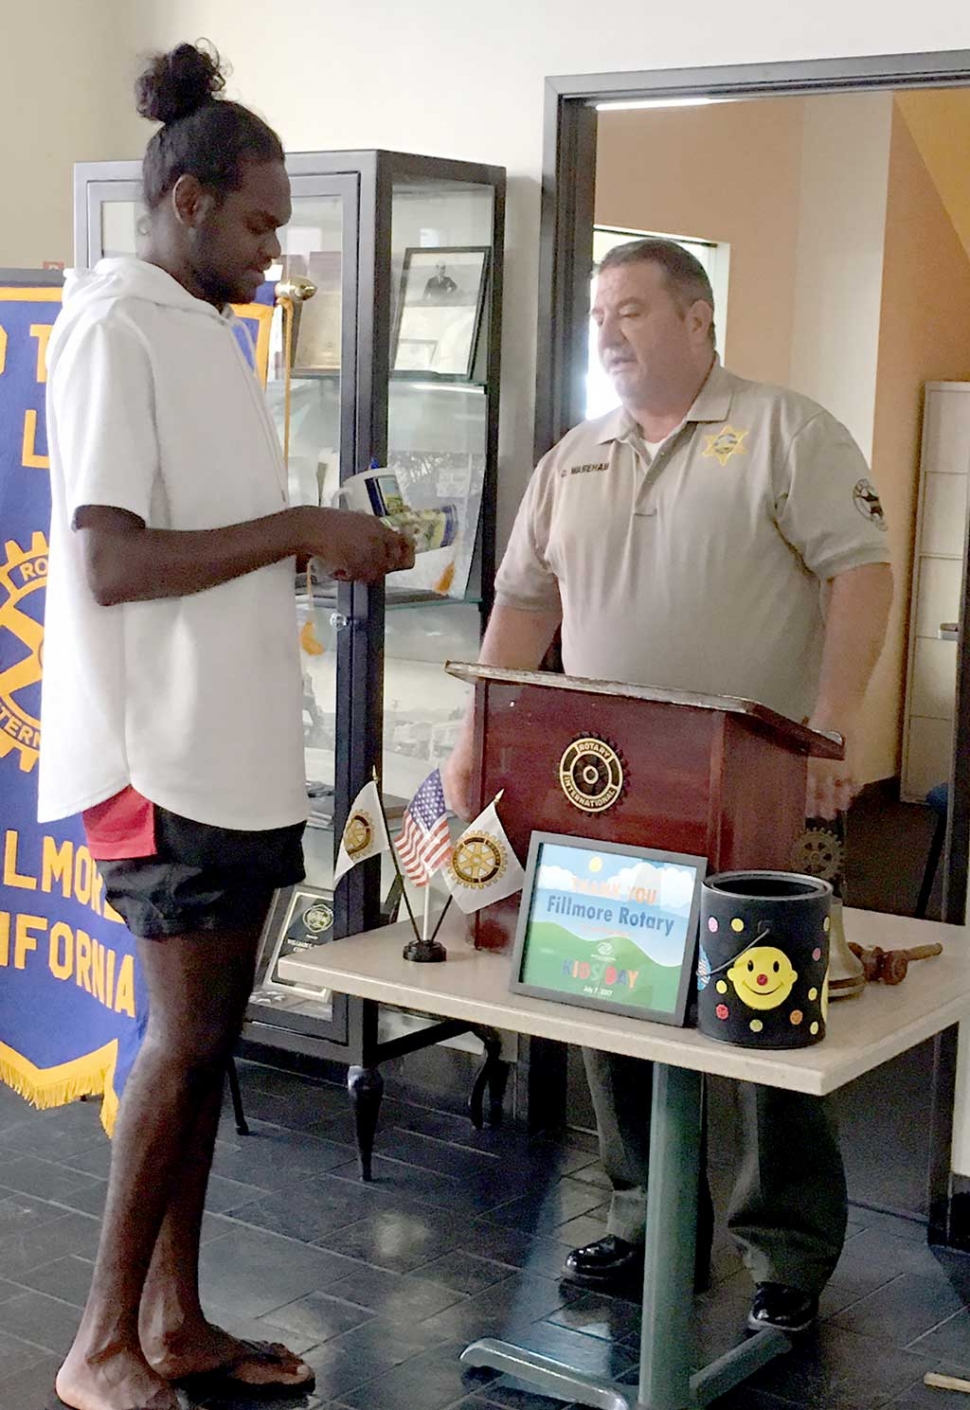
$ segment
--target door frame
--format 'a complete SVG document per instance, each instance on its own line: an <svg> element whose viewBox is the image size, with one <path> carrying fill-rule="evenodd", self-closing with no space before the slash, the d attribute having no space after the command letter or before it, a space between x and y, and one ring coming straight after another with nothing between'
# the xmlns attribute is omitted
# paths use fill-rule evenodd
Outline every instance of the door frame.
<svg viewBox="0 0 970 1410"><path fill-rule="evenodd" d="M970 49L925 53L550 77L545 82L535 428L535 460L584 418L584 375L587 358L588 295L595 192L597 102L700 97L778 97L927 88L970 86ZM966 918L970 855L970 639L966 633L970 610L969 540L964 565L948 819L943 872L943 920L962 926ZM936 1244L955 1239L951 1193L951 1142L957 1054L955 1026L936 1041L929 1169L930 1239Z"/></svg>

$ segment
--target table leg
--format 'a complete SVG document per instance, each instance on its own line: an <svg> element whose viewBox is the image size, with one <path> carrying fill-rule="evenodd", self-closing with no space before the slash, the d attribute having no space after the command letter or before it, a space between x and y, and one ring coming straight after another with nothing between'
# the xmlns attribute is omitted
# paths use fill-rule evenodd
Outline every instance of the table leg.
<svg viewBox="0 0 970 1410"><path fill-rule="evenodd" d="M383 1077L377 1067L350 1066L347 1084L354 1112L360 1177L363 1182L370 1182L372 1178L372 1152L384 1088Z"/></svg>
<svg viewBox="0 0 970 1410"><path fill-rule="evenodd" d="M702 1121L702 1077L692 1070L654 1064L645 1251L639 1401L647 1410L680 1410L691 1405L690 1373L696 1363L693 1332L693 1293Z"/></svg>
<svg viewBox="0 0 970 1410"><path fill-rule="evenodd" d="M250 1129L246 1120L234 1056L230 1056L228 1064L228 1080L235 1122L236 1130L239 1135L250 1135Z"/></svg>
<svg viewBox="0 0 970 1410"><path fill-rule="evenodd" d="M466 1347L459 1357L462 1363L471 1367L492 1369L517 1378L540 1391L569 1403L589 1407L593 1410L632 1410L630 1399L631 1390L574 1370L569 1366L530 1350L493 1338L482 1338Z"/></svg>
<svg viewBox="0 0 970 1410"><path fill-rule="evenodd" d="M703 1115L701 1074L690 1070L655 1064L653 1089L638 1410L684 1410L708 1405L775 1357L791 1349L788 1337L772 1328L755 1334L698 1372L690 1374L695 1363L693 1289Z"/></svg>
<svg viewBox="0 0 970 1410"><path fill-rule="evenodd" d="M694 1270L702 1126L702 1078L698 1072L654 1063L650 1163L648 1192L639 1392L635 1402L632 1388L590 1377L531 1351L487 1337L470 1345L460 1356L465 1365L491 1368L510 1374L550 1395L601 1410L687 1410L708 1405L774 1357L790 1349L790 1339L773 1329L758 1333L695 1374Z"/></svg>

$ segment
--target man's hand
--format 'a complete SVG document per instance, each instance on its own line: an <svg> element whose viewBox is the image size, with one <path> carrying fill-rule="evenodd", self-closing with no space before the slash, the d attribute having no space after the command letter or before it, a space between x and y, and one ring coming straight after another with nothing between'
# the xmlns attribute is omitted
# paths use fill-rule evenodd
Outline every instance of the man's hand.
<svg viewBox="0 0 970 1410"><path fill-rule="evenodd" d="M373 515L335 509L305 507L302 512L301 536L305 555L319 560L335 578L341 581L357 581L372 584L392 572L412 567L414 563L414 547L406 536L390 529Z"/></svg>
<svg viewBox="0 0 970 1410"><path fill-rule="evenodd" d="M369 515L312 507L289 508L262 518L214 529L184 531L148 528L138 515L114 507L87 505L78 508L73 522L79 536L88 584L95 602L106 608L128 602L185 596L215 587L268 565L294 556L302 567L310 557L319 557L336 578L374 583L388 573L413 566L414 552L411 542Z"/></svg>
<svg viewBox="0 0 970 1410"><path fill-rule="evenodd" d="M472 793L472 778L474 766L473 735L470 718L465 720L459 740L441 771L446 804L461 820L470 821L473 815Z"/></svg>
<svg viewBox="0 0 970 1410"><path fill-rule="evenodd" d="M559 610L540 611L526 610L498 605L493 611L481 648L480 663L515 670L535 670L542 660L560 622ZM472 782L475 766L473 701L469 703L453 752L441 770L446 803L457 816L470 821L475 812L472 794Z"/></svg>
<svg viewBox="0 0 970 1410"><path fill-rule="evenodd" d="M845 760L814 758L808 760L806 807L805 814L806 818L834 819L837 813L847 811L853 799L859 791L859 786L854 776L853 753L850 738L846 738ZM812 728L830 730L837 728L827 723L823 725L812 720L808 723Z"/></svg>
<svg viewBox="0 0 970 1410"><path fill-rule="evenodd" d="M817 730L838 732L845 741L845 761L809 759L806 816L830 819L847 808L859 789L856 747L866 689L883 644L892 596L892 574L888 564L876 563L848 570L829 581L824 645L817 702L808 725Z"/></svg>

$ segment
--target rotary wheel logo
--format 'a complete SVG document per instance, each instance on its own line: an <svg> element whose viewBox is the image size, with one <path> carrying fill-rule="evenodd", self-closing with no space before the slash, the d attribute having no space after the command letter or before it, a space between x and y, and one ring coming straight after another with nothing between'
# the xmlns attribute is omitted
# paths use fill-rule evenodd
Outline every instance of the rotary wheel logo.
<svg viewBox="0 0 970 1410"><path fill-rule="evenodd" d="M792 861L795 867L805 873L823 880L831 881L841 873L843 861L843 849L841 841L836 834L825 829L812 828L805 831L795 845Z"/></svg>
<svg viewBox="0 0 970 1410"><path fill-rule="evenodd" d="M504 850L496 839L484 833L472 833L461 839L452 857L451 866L457 878L463 885L480 890L495 882L506 870L506 858Z"/></svg>
<svg viewBox="0 0 970 1410"><path fill-rule="evenodd" d="M46 586L48 569L48 544L42 532L34 532L29 549L23 549L13 540L5 544L6 560L0 567L0 757L18 750L20 771L30 772L38 762L40 742L39 692L42 670L43 623L42 618L43 590Z"/></svg>
<svg viewBox="0 0 970 1410"><path fill-rule="evenodd" d="M618 752L606 742L594 737L587 736L576 739L567 748L560 759L559 774L561 787L567 798L578 809L590 813L601 813L613 806L621 795L624 784L624 768Z"/></svg>
<svg viewBox="0 0 970 1410"><path fill-rule="evenodd" d="M304 912L303 921L308 932L315 934L321 934L332 926L334 917L331 908L321 903L314 903Z"/></svg>
<svg viewBox="0 0 970 1410"><path fill-rule="evenodd" d="M344 830L343 843L348 856L352 858L359 855L369 847L373 839L374 833L372 821L368 815L362 812L355 812L348 820Z"/></svg>

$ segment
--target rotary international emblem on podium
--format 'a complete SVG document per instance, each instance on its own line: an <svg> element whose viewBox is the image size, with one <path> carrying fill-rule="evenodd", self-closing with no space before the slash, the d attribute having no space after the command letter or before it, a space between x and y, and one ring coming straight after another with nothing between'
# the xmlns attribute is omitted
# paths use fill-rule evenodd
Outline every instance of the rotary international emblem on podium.
<svg viewBox="0 0 970 1410"><path fill-rule="evenodd" d="M588 735L575 739L565 750L559 763L559 778L562 791L573 806L587 813L602 813L612 807L620 797L624 787L624 767L618 752L607 741Z"/></svg>

